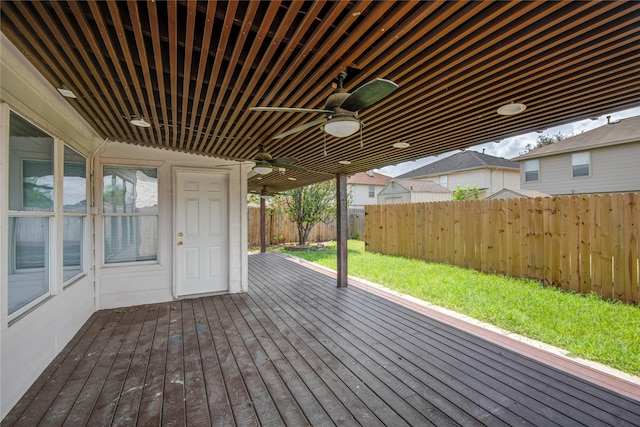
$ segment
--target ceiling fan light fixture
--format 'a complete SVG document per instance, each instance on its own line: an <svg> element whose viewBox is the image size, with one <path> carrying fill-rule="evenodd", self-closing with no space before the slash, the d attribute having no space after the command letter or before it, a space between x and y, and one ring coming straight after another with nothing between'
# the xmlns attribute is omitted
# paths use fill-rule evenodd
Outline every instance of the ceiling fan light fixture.
<svg viewBox="0 0 640 427"><path fill-rule="evenodd" d="M521 103L517 103L511 102L513 103L506 104L502 106L497 109L497 114L507 116L516 115L521 113L526 110L526 105Z"/></svg>
<svg viewBox="0 0 640 427"><path fill-rule="evenodd" d="M262 164L258 164L251 169L256 173L260 175L264 175L268 174L272 172L272 168L273 167Z"/></svg>
<svg viewBox="0 0 640 427"><path fill-rule="evenodd" d="M335 137L346 137L352 135L358 131L361 127L361 123L358 119L351 117L335 117L327 121L324 125L324 130L329 134Z"/></svg>
<svg viewBox="0 0 640 427"><path fill-rule="evenodd" d="M138 119L132 119L130 122L132 125L140 127L147 128L151 126L144 118L145 117L142 117Z"/></svg>
<svg viewBox="0 0 640 427"><path fill-rule="evenodd" d="M344 165L350 165L351 163L351 161L345 160L342 160L338 161L339 164Z"/></svg>

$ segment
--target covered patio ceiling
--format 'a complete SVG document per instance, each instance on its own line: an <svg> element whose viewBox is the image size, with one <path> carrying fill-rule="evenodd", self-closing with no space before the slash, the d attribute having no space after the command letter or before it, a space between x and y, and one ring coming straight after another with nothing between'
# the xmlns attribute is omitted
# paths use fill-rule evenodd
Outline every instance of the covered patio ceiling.
<svg viewBox="0 0 640 427"><path fill-rule="evenodd" d="M1 2L1 30L56 88L66 87L78 97L69 101L102 137L112 140L229 159L252 160L262 144L273 157L294 156L307 171L250 177L248 189L277 191L440 153L640 105L640 2L470 1L430 2L385 1L225 2L187 1L97 2ZM376 104L361 110L358 117L364 122L362 148L359 133L345 138L327 137L325 156L323 131L316 126L278 140L272 137L323 116L313 113L255 112L248 109L257 106L322 108L340 71L346 70L345 88L350 91L377 77L395 81L400 88ZM514 116L497 115L496 109L511 102L526 104L526 111ZM129 120L143 117L152 125L148 128L134 127ZM410 142L409 148L393 148L393 142Z"/></svg>

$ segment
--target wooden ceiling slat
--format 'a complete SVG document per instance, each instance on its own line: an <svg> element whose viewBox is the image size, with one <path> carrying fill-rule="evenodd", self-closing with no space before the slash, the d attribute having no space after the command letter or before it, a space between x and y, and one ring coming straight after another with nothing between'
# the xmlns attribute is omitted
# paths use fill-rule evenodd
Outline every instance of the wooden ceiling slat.
<svg viewBox="0 0 640 427"><path fill-rule="evenodd" d="M222 80L221 85L222 90L225 94L221 94L216 97L215 105L213 111L217 119L215 125L215 131L211 134L211 129L215 123L212 119L207 127L206 134L210 139L203 151L206 153L211 153L211 149L217 141L219 135L218 134L222 121L219 114L222 101L226 95L230 90L234 76L235 68L242 52L242 47L245 43L250 33L253 19L258 10L259 2L249 2L246 14L240 28L240 34L234 45L229 63L230 63ZM232 84L239 84L235 82Z"/></svg>
<svg viewBox="0 0 640 427"><path fill-rule="evenodd" d="M132 30L135 40L138 57L140 58L142 75L143 75L144 87L146 90L146 101L143 105L149 105L148 109L145 108L145 114L150 114L147 118L155 131L155 140L152 142L162 145L162 135L163 131L160 125L160 121L157 113L157 109L153 107L156 102L153 89L154 88L151 77L149 63L153 55L147 55L141 23L140 19L131 21ZM136 2L127 2L130 15L135 16L139 15L138 7ZM154 7L153 3L149 6Z"/></svg>
<svg viewBox="0 0 640 427"><path fill-rule="evenodd" d="M274 81L284 67L285 62L289 59L287 55L280 55L275 63L270 69L266 78L258 80L254 79L256 82L252 90L248 90L247 94L254 91L253 100L260 99L271 87L269 83ZM322 7L322 3L317 2L313 2L310 11L304 14L303 21L296 29L293 35L291 36L283 50L285 52L292 52L295 46L298 45L304 34L303 29L308 26L308 21L313 20ZM227 155L232 156L250 158L257 152L255 144L259 142L255 138L253 142L250 146L243 145L243 146L236 145L233 150L228 152ZM298 7L291 5L287 13L287 16L275 35L273 46L277 48L278 42L282 37L279 33L288 31L286 24L290 23L289 28L293 21L293 17L288 15L299 10L300 3L295 3ZM252 137L248 133L254 122L253 117L251 116L240 124L243 126L238 130L237 134L240 139L248 139ZM260 75L257 69L255 75Z"/></svg>
<svg viewBox="0 0 640 427"><path fill-rule="evenodd" d="M328 93L320 100L320 104L312 103L312 99L318 99L317 94L318 89L324 92L323 88L314 87L310 82L322 80L330 83L349 62L343 60L343 56L348 46L340 46L339 50L335 47L338 39L345 34L358 18L352 14L348 14L333 28L327 28L328 32L321 38L318 50L305 58L306 62L301 63L301 69L296 70L290 69L293 77L286 83L289 90L280 94L274 100L273 106L299 106L311 108L321 108ZM302 121L294 121L294 117L309 117L308 113L303 116L295 114L256 114L268 117L264 126L258 127L260 133L251 135L259 140L268 140L274 135L269 133L269 129L277 129L286 130L285 126L294 126ZM389 2L377 2L372 5L373 9L383 7L386 11L391 6ZM319 66L320 63L330 64L328 74L325 67ZM345 2L335 2L343 8L349 5ZM361 24L360 31L367 31ZM362 2L362 6L368 5L370 2ZM376 17L384 13L375 13Z"/></svg>
<svg viewBox="0 0 640 427"><path fill-rule="evenodd" d="M10 35L14 35L14 40L22 39L24 37L25 42L30 44L39 53L39 57L48 64L44 68L44 64L40 67L45 77L51 81L67 84L74 89L79 98L77 98L77 102L94 114L87 120L102 135L106 135L110 132L117 135L117 131L114 128L96 119L97 115L96 110L83 94L87 93L85 83L70 67L68 62L63 61L60 65L57 58L64 58L64 56L57 47L51 43L50 37L43 37L37 38L36 34L43 34L43 29L39 27L35 27L37 20L31 20L31 25L28 29L24 24L24 21L20 20L14 13L11 6L3 7L2 13L10 18L11 25L4 24L2 31ZM16 46L23 51L27 48L23 41ZM24 12L23 5L17 5ZM32 56L31 61L36 60ZM16 30L12 29L15 24ZM41 46L41 41L45 46ZM63 67L64 71L60 68Z"/></svg>
<svg viewBox="0 0 640 427"><path fill-rule="evenodd" d="M193 50L193 42L196 29L195 28L196 10L197 2L190 0L187 4L187 15L185 33L185 44L182 50L184 54L183 80L182 91L182 102L180 124L180 139L178 145L181 148L185 148L185 136L187 132L189 98L191 79L191 66ZM187 146L189 145L187 141Z"/></svg>
<svg viewBox="0 0 640 427"><path fill-rule="evenodd" d="M132 93L128 95L128 99L132 100L131 105L136 112L137 119L142 116L147 120L149 120L150 115L141 86L133 59L133 55L129 45L124 27L120 15L120 10L117 2L109 1L107 4L111 19L118 37L118 41L121 47L121 51L129 73L129 78L121 81L131 83L135 92L135 98ZM145 144L149 144L149 138L147 129L139 127L139 131ZM117 69L120 68L119 58L115 52L111 58L111 62ZM113 88L116 93L119 93L118 86L114 85ZM143 63L146 62L146 54L145 57L140 59ZM129 85L124 87L125 91L129 91ZM104 68L105 74L109 73L108 69ZM95 2L89 2L91 6ZM100 10L96 6L95 10ZM140 108L137 107L140 103Z"/></svg>
<svg viewBox="0 0 640 427"><path fill-rule="evenodd" d="M271 105L278 106L285 100L287 92L284 88L292 86L288 83L295 75L305 72L300 70L306 59L310 57L318 62L314 62L312 66L317 66L323 55L323 51L313 52L314 48L324 40L325 36L332 31L333 24L338 18L346 6L347 2L332 2L326 19L320 19L318 28L311 34L292 61L279 69L275 75L270 74L274 79L265 80L262 85L269 90L260 99L253 97L253 107L258 102L262 105ZM254 141L270 141L264 135L255 133L257 129L269 128L276 118L265 114L252 114L251 117L253 134L249 135ZM313 3L319 7L312 7L306 15L300 28L304 29L298 33L300 37L304 36L314 21L319 19L314 13L319 13L324 2L318 1ZM245 149L236 154L240 157L249 157L254 148L250 150ZM295 117L301 116L293 113L290 120L294 123ZM291 58L285 55L287 61Z"/></svg>
<svg viewBox="0 0 640 427"><path fill-rule="evenodd" d="M85 73L87 80L93 75L100 90L91 95L97 98L104 97L112 109L104 111L119 112L118 116L115 120L116 125L123 128L125 134L124 141L131 141L140 138L140 134L136 128L132 131L128 124L130 117L125 116L131 112L128 104L122 97L120 93L116 88L118 87L109 72L100 48L88 23L83 12L78 4L72 3L70 5L71 10L75 18L77 25L68 20L60 4L52 1L51 6L56 9L56 12L67 28L74 29L74 38L76 40L76 46L86 66ZM109 48L111 45L106 32L106 28L98 26L102 36L107 38L105 45ZM81 38L87 41L90 53L80 40ZM107 88L102 78L103 74L111 87ZM92 57L96 58L99 64L100 68L94 64ZM112 94L115 94L115 98L119 105L117 107ZM99 18L94 11L94 18ZM126 118L120 119L121 115Z"/></svg>
<svg viewBox="0 0 640 427"><path fill-rule="evenodd" d="M230 150L226 148L238 142L237 137L229 134L230 127L235 125L239 119L241 112L246 118L245 104L250 88L246 85L250 85L250 81L245 83L248 75L252 72L252 67L255 62L262 60L257 57L263 45L267 42L267 54L270 52L271 44L267 38L267 34L276 16L281 4L279 1L271 1L269 5L251 46L240 71L234 78L236 88L232 89L230 96L235 96L227 102L222 112L218 114L219 119L213 134L215 141L211 150L213 153L224 153ZM243 87L242 91L237 88L238 86ZM239 99L237 95L243 92ZM264 59L264 53L262 59Z"/></svg>
<svg viewBox="0 0 640 427"><path fill-rule="evenodd" d="M178 51L178 6L176 0L168 0L167 4L168 18L167 27L168 25L169 48L170 80L171 110L171 146L178 149L178 100L179 96L178 87L178 59L177 55ZM169 124L165 123L166 127Z"/></svg>
<svg viewBox="0 0 640 427"><path fill-rule="evenodd" d="M302 2L294 2L289 4L285 16L280 23L270 41L266 50L259 59L256 59L257 64L251 72L255 75L261 75L266 72L274 70L268 70L269 65L272 58L275 54L286 34L299 12L303 4ZM233 123L236 127L233 133L237 140L243 140L244 133L238 127L245 129L249 121L250 112L248 111L247 102L252 95L264 85L256 78L247 79L247 84L242 91L242 95L235 105L234 113L221 133L221 136L225 136L229 133L230 124ZM240 144L228 144L220 152L223 157L231 155L231 150ZM258 34L258 39L265 39L268 26L263 25ZM250 140L246 138L247 143L242 145L251 145L253 149L257 151L259 142ZM255 44L251 51L255 50ZM269 21L268 15L266 21Z"/></svg>
<svg viewBox="0 0 640 427"><path fill-rule="evenodd" d="M199 106L202 90L206 77L205 75L209 58L210 47L216 15L217 7L217 2L207 2L207 8L205 18L205 26L202 35L202 43L200 47L200 57L193 102L192 112L189 126L189 130L187 148L192 149L194 140L197 139L197 133L193 133L196 129L196 120L201 114Z"/></svg>
<svg viewBox="0 0 640 427"><path fill-rule="evenodd" d="M224 23L222 28L219 32L219 38L217 47L214 56L214 61L210 79L208 85L202 112L199 123L198 128L203 130L206 125L206 131L201 133L195 140L193 145L196 151L201 151L207 143L207 138L210 134L215 119L216 109L209 110L212 106L212 99L217 87L216 83L218 80L224 58L225 49L228 42L231 30L235 17L238 3L234 2L228 2L224 17ZM211 115L209 119L209 111L211 111Z"/></svg>
<svg viewBox="0 0 640 427"><path fill-rule="evenodd" d="M495 98L497 94L496 85L500 86L500 82L505 81L509 75L517 76L517 81L522 81L522 70L516 68L511 64L497 59L482 68L479 62L474 62L464 69L474 68L479 71L476 78L471 78L466 74L451 74L437 78L426 76L423 81L429 81L431 86L445 84L445 79L450 79L452 84L458 83L467 84L469 88L468 92L472 91L474 95L474 100L480 99L479 95L484 92ZM455 89L445 91L434 89L434 93L428 93L429 108L433 109L452 103L457 92ZM412 102L404 101L403 105L404 119L410 119L425 114L425 100L419 98ZM538 52L533 45L526 45L528 50L523 59L519 62L526 67L532 67L530 59ZM574 51L573 56L585 55L585 52ZM547 67L547 73L555 73L554 69ZM535 77L539 78L541 74L536 68ZM387 119L386 124L391 123L392 119ZM507 68L511 68L510 74L507 74ZM496 101L497 105L505 102ZM538 45L537 49L545 49ZM392 104L389 108L396 108ZM439 104L434 101L441 100Z"/></svg>
<svg viewBox="0 0 640 427"><path fill-rule="evenodd" d="M165 92L165 85L163 65L163 56L159 26L160 26L158 19L157 6L155 2L147 3L149 19L156 73L156 80L159 93L159 100L161 105L162 119L162 125L161 134L164 138L164 144L167 148L170 144L169 139L170 132L169 123L170 118L168 113ZM157 109L152 108L153 112ZM157 125L160 125L159 119ZM160 143L161 139L158 142Z"/></svg>

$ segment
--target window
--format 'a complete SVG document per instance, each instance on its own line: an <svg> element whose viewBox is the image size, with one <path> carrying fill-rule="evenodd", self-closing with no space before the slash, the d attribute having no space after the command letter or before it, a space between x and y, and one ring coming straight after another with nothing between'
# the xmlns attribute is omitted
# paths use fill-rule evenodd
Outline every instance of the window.
<svg viewBox="0 0 640 427"><path fill-rule="evenodd" d="M103 166L103 198L102 202L104 239L104 264L148 261L157 261L158 221L158 199L157 168L111 166Z"/></svg>
<svg viewBox="0 0 640 427"><path fill-rule="evenodd" d="M9 193L8 256L9 260L8 275L8 311L10 315L18 315L51 294L50 248L52 240L50 236L54 223L54 138L11 111L9 127Z"/></svg>
<svg viewBox="0 0 640 427"><path fill-rule="evenodd" d="M443 175L439 177L439 185L445 188L448 188L448 175Z"/></svg>
<svg viewBox="0 0 640 427"><path fill-rule="evenodd" d="M368 194L370 198L376 197L375 196L375 187L373 185L369 185L368 188Z"/></svg>
<svg viewBox="0 0 640 427"><path fill-rule="evenodd" d="M539 160L531 160L525 161L525 182L530 182L539 181L539 171L540 167L539 164Z"/></svg>
<svg viewBox="0 0 640 427"><path fill-rule="evenodd" d="M64 213L63 238L63 281L67 282L84 273L83 259L84 247L84 228L87 211L86 158L65 145L64 150L63 209Z"/></svg>
<svg viewBox="0 0 640 427"><path fill-rule="evenodd" d="M589 176L590 174L590 152L572 153L572 177Z"/></svg>

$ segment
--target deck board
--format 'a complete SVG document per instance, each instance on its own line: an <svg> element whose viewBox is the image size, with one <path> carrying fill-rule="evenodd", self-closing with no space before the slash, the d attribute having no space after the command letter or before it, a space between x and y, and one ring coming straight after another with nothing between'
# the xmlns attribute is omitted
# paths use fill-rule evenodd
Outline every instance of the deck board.
<svg viewBox="0 0 640 427"><path fill-rule="evenodd" d="M335 279L275 254L250 255L249 293L214 296L96 312L5 418L1 426L26 425L221 426L388 425L493 425L608 425L627 426L640 425L640 402L442 321L358 287L336 288Z"/></svg>

